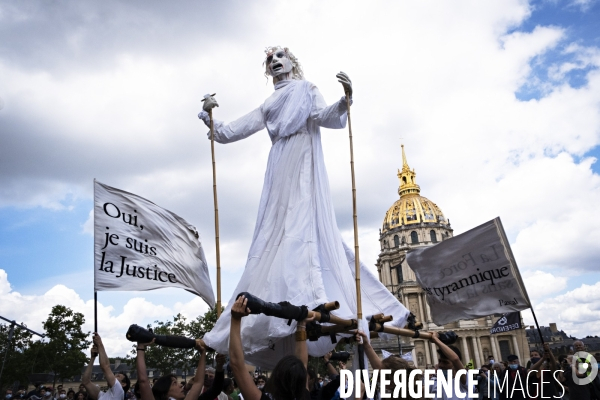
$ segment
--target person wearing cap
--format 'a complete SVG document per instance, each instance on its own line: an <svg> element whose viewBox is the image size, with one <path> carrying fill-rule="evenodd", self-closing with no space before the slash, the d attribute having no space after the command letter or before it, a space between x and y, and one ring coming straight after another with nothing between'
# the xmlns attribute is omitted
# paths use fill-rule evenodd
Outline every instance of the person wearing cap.
<svg viewBox="0 0 600 400"><path fill-rule="evenodd" d="M520 365L519 359L517 355L512 354L507 357L508 363L508 367L502 376L501 381L507 384L501 383L504 386L501 391L501 399L524 400L528 400L530 399L527 388L527 369Z"/></svg>

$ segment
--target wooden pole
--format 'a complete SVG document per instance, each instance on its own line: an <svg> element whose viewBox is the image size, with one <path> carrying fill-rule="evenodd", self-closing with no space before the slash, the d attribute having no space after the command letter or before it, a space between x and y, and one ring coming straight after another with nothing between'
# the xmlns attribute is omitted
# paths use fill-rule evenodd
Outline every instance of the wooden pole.
<svg viewBox="0 0 600 400"><path fill-rule="evenodd" d="M359 322L362 318L362 307L360 281L360 266L359 249L358 234L357 215L356 192L354 164L353 151L353 141L351 120L350 103L350 92L345 92L346 98L348 118L350 153L351 176L352 184L353 221L354 229L355 268L356 291L357 303L357 318Z"/></svg>
<svg viewBox="0 0 600 400"><path fill-rule="evenodd" d="M217 297L216 306L217 320L221 314L221 280L220 257L219 225L217 192L216 175L216 167L214 145L214 124L212 110L208 111L210 120L211 142L212 167L213 181L213 192L215 216L215 233L216 255L216 266L217 270L216 274L217 284Z"/></svg>
<svg viewBox="0 0 600 400"><path fill-rule="evenodd" d="M97 313L97 291L94 291L94 332L98 333L98 325L97 320L98 322Z"/></svg>
<svg viewBox="0 0 600 400"><path fill-rule="evenodd" d="M532 306L530 307L536 326L537 330L539 334L541 343L543 349L544 343L544 342L541 330L539 325L537 319L536 315ZM520 313L519 315L519 320L520 318Z"/></svg>

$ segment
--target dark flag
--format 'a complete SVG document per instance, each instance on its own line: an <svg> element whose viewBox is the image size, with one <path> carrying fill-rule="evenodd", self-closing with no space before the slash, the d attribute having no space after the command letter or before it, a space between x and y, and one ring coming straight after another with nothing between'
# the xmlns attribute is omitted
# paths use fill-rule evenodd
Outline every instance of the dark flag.
<svg viewBox="0 0 600 400"><path fill-rule="evenodd" d="M493 326L490 331L491 334L502 333L518 329L521 329L520 316L520 312L512 312L503 315Z"/></svg>
<svg viewBox="0 0 600 400"><path fill-rule="evenodd" d="M408 253L407 262L416 275L417 282L425 290L433 321L436 325L442 325L459 320L483 317L493 314L515 312L530 308L531 304L499 217L486 223L454 237L443 241L433 246L419 248Z"/></svg>

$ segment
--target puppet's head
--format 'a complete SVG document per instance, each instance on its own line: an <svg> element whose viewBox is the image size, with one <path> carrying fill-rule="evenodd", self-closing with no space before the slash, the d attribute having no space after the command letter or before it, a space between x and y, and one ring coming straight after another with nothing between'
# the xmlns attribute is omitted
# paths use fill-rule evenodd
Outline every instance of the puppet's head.
<svg viewBox="0 0 600 400"><path fill-rule="evenodd" d="M284 74L290 74L291 79L302 80L304 79L303 71L301 65L298 60L287 47L275 46L270 46L265 49L266 57L264 62L265 68L265 75L275 77Z"/></svg>

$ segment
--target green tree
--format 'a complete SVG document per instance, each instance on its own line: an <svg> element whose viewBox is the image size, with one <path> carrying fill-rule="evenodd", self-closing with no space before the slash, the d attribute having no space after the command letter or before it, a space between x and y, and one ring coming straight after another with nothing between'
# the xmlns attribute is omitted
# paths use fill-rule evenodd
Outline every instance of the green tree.
<svg viewBox="0 0 600 400"><path fill-rule="evenodd" d="M0 363L4 362L0 384L1 389L12 386L13 382L17 381L21 384L28 384L28 377L31 371L33 361L30 357L31 353L30 351L32 344L32 333L24 329L15 326L12 338L9 338L11 328L10 324L0 323Z"/></svg>
<svg viewBox="0 0 600 400"><path fill-rule="evenodd" d="M43 325L46 332L46 336L49 341L42 346L41 353L41 360L43 367L41 368L40 362L36 363L39 367L38 368L54 373L54 385L58 379L62 380L71 378L72 376L80 374L87 360L87 353L83 352L90 346L91 342L85 339L90 336L90 332L84 333L82 329L85 319L82 313L75 312L66 306L60 305L55 305Z"/></svg>
<svg viewBox="0 0 600 400"><path fill-rule="evenodd" d="M193 349L179 349L160 346L149 346L146 350L145 357L147 368L156 368L161 375L172 373L174 370L179 369L189 372L197 366L199 360L197 352ZM202 338L206 332L210 331L216 322L216 309L209 311L193 320L188 321L183 315L179 314L170 321L155 321L153 325L148 325L147 328L152 329L155 334L160 335L174 335L192 338ZM130 353L127 357L129 364L135 367L136 345L134 344ZM211 363L214 356L212 353L207 353L207 364Z"/></svg>

